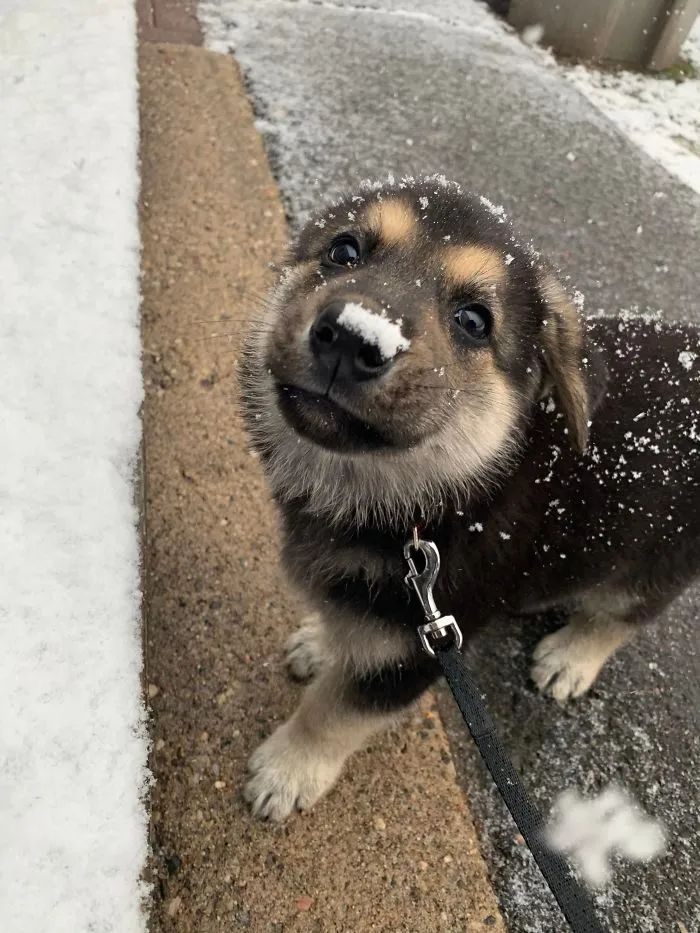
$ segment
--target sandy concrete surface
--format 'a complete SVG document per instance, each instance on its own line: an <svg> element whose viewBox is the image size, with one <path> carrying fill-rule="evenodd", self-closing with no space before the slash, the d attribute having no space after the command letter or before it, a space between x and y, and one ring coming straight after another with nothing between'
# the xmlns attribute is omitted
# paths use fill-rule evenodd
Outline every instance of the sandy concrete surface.
<svg viewBox="0 0 700 933"><path fill-rule="evenodd" d="M202 45L202 36L196 13L196 0L136 0L139 36L140 41L198 45Z"/></svg>
<svg viewBox="0 0 700 933"><path fill-rule="evenodd" d="M240 794L248 754L295 705L299 688L289 683L283 671L281 645L303 610L286 586L278 565L275 520L258 463L248 452L236 409L236 360L240 332L272 277L268 262L279 258L287 235L283 209L233 60L190 47L146 44L141 49L142 202L147 526L146 537L147 665L153 720L154 931L308 930L323 931L467 931L504 929L479 850L470 814L458 786L443 727L429 699L404 728L374 740L372 747L356 756L336 789L314 810L279 827L251 821Z"/></svg>

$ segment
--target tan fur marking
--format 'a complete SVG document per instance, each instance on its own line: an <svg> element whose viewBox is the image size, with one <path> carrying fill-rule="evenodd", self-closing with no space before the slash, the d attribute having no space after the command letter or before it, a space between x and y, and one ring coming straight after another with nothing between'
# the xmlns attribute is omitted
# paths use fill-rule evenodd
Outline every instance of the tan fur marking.
<svg viewBox="0 0 700 933"><path fill-rule="evenodd" d="M482 286L497 285L504 280L506 272L500 256L497 252L483 246L471 245L451 247L445 251L444 265L447 276L453 284L476 285Z"/></svg>
<svg viewBox="0 0 700 933"><path fill-rule="evenodd" d="M408 242L415 234L417 223L417 218L410 206L399 200L385 200L372 203L366 210L365 219L370 228L377 234L385 245L395 245Z"/></svg>
<svg viewBox="0 0 700 933"><path fill-rule="evenodd" d="M584 608L583 612L575 614L567 625L542 639L537 646L533 655L534 663L531 673L532 679L541 691L548 693L559 702L582 695L592 685L604 664L616 650L629 641L635 633L635 626L616 615L601 611L589 616Z"/></svg>
<svg viewBox="0 0 700 933"><path fill-rule="evenodd" d="M356 614L335 609L332 614L323 615L321 622L327 652L342 669L361 676L380 667L398 664L410 657L415 644L414 633L401 630L387 629L377 625L371 614L367 617L361 617Z"/></svg>
<svg viewBox="0 0 700 933"><path fill-rule="evenodd" d="M578 313L557 281L552 276L546 275L539 284L549 312L544 326L543 335L546 352L545 362L553 381L565 414L573 444L581 453L585 450L588 438L589 402L588 393L582 369L582 355L583 333Z"/></svg>
<svg viewBox="0 0 700 933"><path fill-rule="evenodd" d="M278 728L254 753L249 762L250 779L245 788L244 794L255 815L277 821L285 819L294 809L305 810L312 806L336 781L348 756L358 749L373 733L392 724L398 717L394 714L360 712L348 704L344 697L346 679L342 666L330 665L320 671L318 677L306 688L299 707L289 720Z"/></svg>
<svg viewBox="0 0 700 933"><path fill-rule="evenodd" d="M449 430L442 437L442 451L451 455L455 462L468 462L472 460L483 463L493 463L496 458L500 459L501 466L505 467L508 463L513 443L519 435L516 428L518 413L518 404L509 387L507 380L493 367L485 366L478 376L478 380L483 399L483 409L479 411L469 406L460 406ZM426 462L423 468L428 470L430 451L425 451Z"/></svg>
<svg viewBox="0 0 700 933"><path fill-rule="evenodd" d="M313 613L303 619L301 625L287 640L285 648L285 658L288 670L295 679L304 680L311 678L319 671L330 653L327 644L319 613Z"/></svg>
<svg viewBox="0 0 700 933"><path fill-rule="evenodd" d="M283 268L281 279L286 290L299 286L310 273L315 272L318 267L318 263L316 259L287 264Z"/></svg>

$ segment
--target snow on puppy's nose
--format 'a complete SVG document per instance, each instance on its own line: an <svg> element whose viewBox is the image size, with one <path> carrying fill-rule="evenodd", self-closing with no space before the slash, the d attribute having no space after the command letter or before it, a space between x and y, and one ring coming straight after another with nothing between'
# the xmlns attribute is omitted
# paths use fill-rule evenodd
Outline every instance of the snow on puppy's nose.
<svg viewBox="0 0 700 933"><path fill-rule="evenodd" d="M382 358L386 361L392 360L398 353L407 350L411 342L404 336L401 329L402 321L401 317L396 321L390 320L384 311L379 313L364 307L361 303L350 302L345 304L338 318L338 324L359 337L366 343L377 348Z"/></svg>
<svg viewBox="0 0 700 933"><path fill-rule="evenodd" d="M310 341L311 349L322 374L336 380L358 383L381 376L390 368L398 353L409 348L410 341L403 336L400 321L392 321L385 312L374 311L357 302L333 301L320 312L310 331Z"/></svg>

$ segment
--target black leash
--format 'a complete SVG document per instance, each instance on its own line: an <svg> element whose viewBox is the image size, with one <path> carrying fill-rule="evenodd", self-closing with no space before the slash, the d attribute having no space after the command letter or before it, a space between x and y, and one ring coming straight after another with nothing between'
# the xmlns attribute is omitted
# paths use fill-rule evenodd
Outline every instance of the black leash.
<svg viewBox="0 0 700 933"><path fill-rule="evenodd" d="M427 622L417 630L424 649L438 661L471 735L507 807L565 917L574 933L608 933L598 919L589 893L576 879L567 861L543 842L543 818L527 792L496 731L495 725L482 699L482 693L461 656L462 634L454 617L441 615L434 602L432 590L440 565L439 551L433 542L420 540L416 532L403 551L410 569L405 581L414 587L423 607ZM425 568L418 572L411 556L413 551L420 551L425 559Z"/></svg>
<svg viewBox="0 0 700 933"><path fill-rule="evenodd" d="M566 860L556 852L546 846L542 839L543 821L541 814L527 792L497 733L492 719L481 698L481 692L457 648L453 645L445 650L435 648L435 654L473 739L507 807L565 917L574 933L605 933L605 929L597 918L591 897L574 876Z"/></svg>

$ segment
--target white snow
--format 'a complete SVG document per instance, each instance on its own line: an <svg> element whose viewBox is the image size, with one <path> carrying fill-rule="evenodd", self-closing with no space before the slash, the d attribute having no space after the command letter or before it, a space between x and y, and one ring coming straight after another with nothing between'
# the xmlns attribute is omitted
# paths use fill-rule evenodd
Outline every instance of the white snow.
<svg viewBox="0 0 700 933"><path fill-rule="evenodd" d="M568 81L572 83L635 144L696 192L700 193L700 76L676 80L653 73L645 73L624 69L598 68L584 64L573 66L559 62L548 50L534 47L541 37L532 26L520 34L522 56L533 56L543 67L556 70ZM700 19L698 17L682 49L681 56L700 72ZM509 28L503 21L491 14L493 34L505 42ZM576 154L570 151L566 157L572 163L576 161ZM481 17L478 25L483 29L486 24Z"/></svg>
<svg viewBox="0 0 700 933"><path fill-rule="evenodd" d="M694 190L700 194L700 76L677 81L651 74L624 70L612 71L579 65L575 67L561 66L562 73L571 81L635 143ZM696 22L682 50L682 55L700 71L700 17Z"/></svg>
<svg viewBox="0 0 700 933"><path fill-rule="evenodd" d="M499 223L503 223L506 221L507 217L504 207L501 205L497 205L484 196L480 196L479 200L494 217L498 219Z"/></svg>
<svg viewBox="0 0 700 933"><path fill-rule="evenodd" d="M134 933L145 929L140 876L146 858L146 817L143 795L147 783L145 714L141 696L139 557L134 480L140 437L139 240L137 220L137 98L134 9L131 0L4 0L0 10L0 228L4 240L0 256L0 568L0 923L3 933Z"/></svg>
<svg viewBox="0 0 700 933"><path fill-rule="evenodd" d="M387 361L395 357L398 352L407 350L411 343L403 335L401 329L401 321L395 322L389 319L383 311L381 315L355 302L348 302L338 316L338 322L352 332L363 338L369 344L377 347L383 359Z"/></svg>
<svg viewBox="0 0 700 933"><path fill-rule="evenodd" d="M695 359L697 358L697 353L687 350L679 353L678 360L687 371L691 371L693 367Z"/></svg>
<svg viewBox="0 0 700 933"><path fill-rule="evenodd" d="M523 41L526 45L535 45L540 42L544 34L544 27L538 23L526 27L522 30L521 37Z"/></svg>
<svg viewBox="0 0 700 933"><path fill-rule="evenodd" d="M572 83L635 144L696 192L700 193L700 16L696 21L682 49L681 56L695 67L699 76L676 80L653 73L645 73L624 69L614 70L581 64L574 66L561 63L547 50L536 47L542 33L538 36L535 26L520 33L520 54L523 58L530 56L543 67L556 70L568 81ZM481 10L472 12L469 7L481 5L475 0L464 0L464 21L473 19L480 29L487 28L486 16L491 16L491 33L505 43L513 36L509 26L487 10L484 16ZM572 163L576 161L576 153L570 152L566 157ZM511 53L518 54L516 47L512 46Z"/></svg>
<svg viewBox="0 0 700 933"><path fill-rule="evenodd" d="M647 816L627 792L612 783L595 797L585 798L573 789L563 792L557 799L545 831L545 836L549 845L569 858L590 885L597 887L609 882L611 875L610 859L617 854L631 861L648 861L662 853L665 845L665 834L660 824Z"/></svg>

